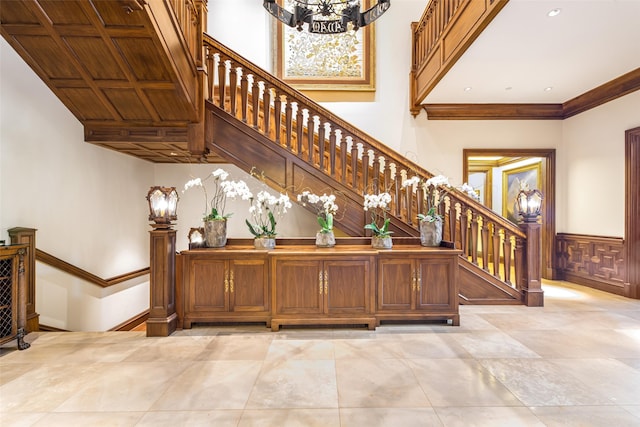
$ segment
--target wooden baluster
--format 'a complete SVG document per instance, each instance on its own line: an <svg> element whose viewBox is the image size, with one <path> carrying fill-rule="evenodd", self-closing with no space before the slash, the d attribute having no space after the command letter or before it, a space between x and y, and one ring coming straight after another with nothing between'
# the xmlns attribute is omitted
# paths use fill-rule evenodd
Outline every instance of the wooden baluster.
<svg viewBox="0 0 640 427"><path fill-rule="evenodd" d="M358 192L358 179L357 181L358 175L358 153L357 140L354 138L352 138L351 153L351 163L352 185L352 189Z"/></svg>
<svg viewBox="0 0 640 427"><path fill-rule="evenodd" d="M325 124L323 121L322 117L319 117L318 138L318 161L316 164L319 169L324 172L325 170L324 166L325 154Z"/></svg>
<svg viewBox="0 0 640 427"><path fill-rule="evenodd" d="M253 121L252 125L254 129L258 131L259 109L260 87L257 77L254 74L252 82L252 99Z"/></svg>
<svg viewBox="0 0 640 427"><path fill-rule="evenodd" d="M270 138L271 109L271 88L266 85L265 83L263 95L263 134L269 138Z"/></svg>
<svg viewBox="0 0 640 427"><path fill-rule="evenodd" d="M296 121L296 133L297 153L298 157L302 158L303 152L304 128L303 124L304 116L303 108L301 106L298 102L297 108Z"/></svg>
<svg viewBox="0 0 640 427"><path fill-rule="evenodd" d="M292 127L293 123L292 122L293 112L291 98L287 97L286 101L285 112L285 123L286 143L286 147L289 152L293 151L292 150Z"/></svg>
<svg viewBox="0 0 640 427"><path fill-rule="evenodd" d="M524 257L525 257L524 249L526 244L524 239L522 237L516 236L515 240L516 240L514 251L514 260L516 288L521 291L525 288L526 284L526 272L524 263L525 261Z"/></svg>
<svg viewBox="0 0 640 427"><path fill-rule="evenodd" d="M473 264L478 265L478 256L477 258L478 250L478 227L477 216L473 211L471 214L470 232L471 234L471 243L470 252Z"/></svg>
<svg viewBox="0 0 640 427"><path fill-rule="evenodd" d="M374 151L374 158L372 176L373 176L372 181L372 186L374 194L381 193L379 184L380 178L380 160L378 156L377 157Z"/></svg>
<svg viewBox="0 0 640 427"><path fill-rule="evenodd" d="M362 187L365 194L369 191L375 191L375 189L369 188L369 174L370 164L368 147L363 144L362 167Z"/></svg>
<svg viewBox="0 0 640 427"><path fill-rule="evenodd" d="M214 92L215 88L214 89L215 65L215 57L213 51L208 46L206 50L207 54L206 58L207 62L207 68L208 72L207 76L208 88L207 100L213 103Z"/></svg>
<svg viewBox="0 0 640 427"><path fill-rule="evenodd" d="M275 89L274 106L274 126L275 136L274 140L278 146L280 145L281 137L281 132L282 110L282 103L281 94Z"/></svg>
<svg viewBox="0 0 640 427"><path fill-rule="evenodd" d="M451 196L449 196L449 241L453 243L455 248L456 242L456 237L457 239L456 232L458 223L457 214L457 204Z"/></svg>
<svg viewBox="0 0 640 427"><path fill-rule="evenodd" d="M501 279L500 270L500 254L501 238L500 231L495 223L491 227L492 234L492 238L493 274L495 278Z"/></svg>
<svg viewBox="0 0 640 427"><path fill-rule="evenodd" d="M218 103L220 108L224 110L225 104L224 106L225 99L226 73L226 61L224 58L220 57L218 65L218 83L219 91L218 89L219 97Z"/></svg>
<svg viewBox="0 0 640 427"><path fill-rule="evenodd" d="M337 134L336 136L337 130L334 124L330 132L329 141L329 172L330 176L335 178L336 162L336 142Z"/></svg>
<svg viewBox="0 0 640 427"><path fill-rule="evenodd" d="M346 184L347 169L348 157L348 143L347 136L343 134L342 140L340 146L341 172L341 183Z"/></svg>
<svg viewBox="0 0 640 427"><path fill-rule="evenodd" d="M468 255L468 215L466 206L462 205L461 204L460 221L460 233L461 249L465 257Z"/></svg>
<svg viewBox="0 0 640 427"><path fill-rule="evenodd" d="M412 187L406 187L405 198L405 205L407 218L406 219L409 225L413 225L414 223L413 205L414 193ZM417 188L415 195L416 198L419 198L423 191L419 188Z"/></svg>
<svg viewBox="0 0 640 427"><path fill-rule="evenodd" d="M248 98L248 76L245 76L244 71L241 76L240 82L241 94L241 120L245 123L247 123Z"/></svg>
<svg viewBox="0 0 640 427"><path fill-rule="evenodd" d="M391 170L390 166L388 162L387 163L386 161L384 170L382 173L383 182L383 186L382 187L385 191L390 190L391 186ZM391 190L390 192L393 197L393 193Z"/></svg>
<svg viewBox="0 0 640 427"><path fill-rule="evenodd" d="M486 218L482 217L481 235L482 255L483 267L482 265L483 270L489 272L488 264L489 256L489 251L490 249L488 244L489 238L489 225Z"/></svg>
<svg viewBox="0 0 640 427"><path fill-rule="evenodd" d="M236 118L236 111L237 111L236 107L237 89L237 69L231 61L230 64L229 86L230 100L230 114Z"/></svg>
<svg viewBox="0 0 640 427"><path fill-rule="evenodd" d="M308 109L307 128L307 145L308 155L307 155L309 163L313 164L314 146L314 136L315 126L314 117L311 111Z"/></svg>
<svg viewBox="0 0 640 427"><path fill-rule="evenodd" d="M506 232L505 229L505 234L503 246L504 258L504 281L511 285L511 264L512 248L511 235Z"/></svg>
<svg viewBox="0 0 640 427"><path fill-rule="evenodd" d="M402 194L401 179L401 175L396 168L396 173L394 179L394 191L395 195L394 196L396 211L395 215L398 217L401 217L402 209Z"/></svg>

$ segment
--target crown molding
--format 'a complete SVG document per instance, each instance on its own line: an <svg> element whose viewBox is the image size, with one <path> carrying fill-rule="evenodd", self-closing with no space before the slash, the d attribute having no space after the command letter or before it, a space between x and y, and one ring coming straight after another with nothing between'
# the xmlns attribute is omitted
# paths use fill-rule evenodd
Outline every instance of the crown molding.
<svg viewBox="0 0 640 427"><path fill-rule="evenodd" d="M640 67L632 71L561 104L516 104L500 103L478 104L423 104L422 107L425 111L429 120L563 120L621 97L640 89Z"/></svg>

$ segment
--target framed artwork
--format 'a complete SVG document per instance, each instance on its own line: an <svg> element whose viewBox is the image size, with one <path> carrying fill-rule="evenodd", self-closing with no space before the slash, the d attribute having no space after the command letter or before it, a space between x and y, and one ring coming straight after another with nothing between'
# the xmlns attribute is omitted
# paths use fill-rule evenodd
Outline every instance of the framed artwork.
<svg viewBox="0 0 640 427"><path fill-rule="evenodd" d="M467 181L475 190L478 196L478 200L484 205L489 208L492 208L492 167L470 166L469 168Z"/></svg>
<svg viewBox="0 0 640 427"><path fill-rule="evenodd" d="M541 162L529 165L503 171L503 190L502 194L503 204L503 208L502 215L516 224L520 221L515 209L515 199L523 184L528 185L529 189L541 189Z"/></svg>
<svg viewBox="0 0 640 427"><path fill-rule="evenodd" d="M360 91L375 91L375 25L368 25L357 30L334 34L318 34L309 32L305 28L301 31L283 24L277 20L273 20L276 26L274 44L274 68L276 76L299 90ZM293 9L293 0L277 0L278 4L289 10ZM370 8L372 0L364 0L362 8Z"/></svg>

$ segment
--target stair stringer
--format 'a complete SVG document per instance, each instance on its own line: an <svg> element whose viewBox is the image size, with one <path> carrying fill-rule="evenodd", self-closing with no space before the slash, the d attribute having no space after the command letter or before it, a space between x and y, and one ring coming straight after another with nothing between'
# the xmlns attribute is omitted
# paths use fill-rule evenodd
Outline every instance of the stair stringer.
<svg viewBox="0 0 640 427"><path fill-rule="evenodd" d="M459 299L460 304L475 305L488 305L523 304L523 295L521 291L510 286L483 269L461 256L459 259Z"/></svg>

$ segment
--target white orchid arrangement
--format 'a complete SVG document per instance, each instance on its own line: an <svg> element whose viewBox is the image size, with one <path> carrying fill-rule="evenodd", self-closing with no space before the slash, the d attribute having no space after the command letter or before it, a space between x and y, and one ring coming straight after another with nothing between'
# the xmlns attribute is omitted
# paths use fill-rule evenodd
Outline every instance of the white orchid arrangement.
<svg viewBox="0 0 640 427"><path fill-rule="evenodd" d="M203 190L205 201L205 209L203 216L203 221L214 220L221 220L226 219L233 214L225 214L226 203L227 199L235 199L239 197L243 200L250 200L253 196L246 183L242 180L236 181L228 181L229 173L220 168L215 170L204 179L198 178L191 179L185 184L183 192L195 187L199 187ZM209 200L205 182L213 178L213 192L211 200Z"/></svg>
<svg viewBox="0 0 640 427"><path fill-rule="evenodd" d="M325 234L333 231L333 220L338 208L335 202L336 196L332 194L331 195L323 194L322 197L308 191L304 191L296 197L299 202L304 205L309 205L315 207L317 214L317 219L321 228L320 232Z"/></svg>
<svg viewBox="0 0 640 427"><path fill-rule="evenodd" d="M245 221L252 235L257 238L262 237L274 238L276 235L276 227L277 223L292 206L289 196L285 194L280 194L278 198L263 190L257 193L256 197L251 198L251 205L249 209L251 220L247 219Z"/></svg>
<svg viewBox="0 0 640 427"><path fill-rule="evenodd" d="M480 199L479 196L476 191L472 186L465 182L461 186L457 187L458 190L464 193L471 198L472 198L477 201L481 200Z"/></svg>
<svg viewBox="0 0 640 427"><path fill-rule="evenodd" d="M366 224L364 228L371 230L374 235L380 237L389 237L393 232L389 230L390 218L387 217L387 213L390 207L390 204L392 199L390 194L386 192L376 194L368 194L364 196L364 211L370 211L371 213L372 223ZM381 227L378 226L378 222L381 218L384 221Z"/></svg>
<svg viewBox="0 0 640 427"><path fill-rule="evenodd" d="M421 221L433 222L443 217L437 213L437 209L444 199L445 189L451 187L448 178L442 175L438 175L428 179L425 181L417 176L404 180L402 184L402 188L412 187L413 191L414 191L420 186L423 191L423 198L425 213L419 213L417 218Z"/></svg>

